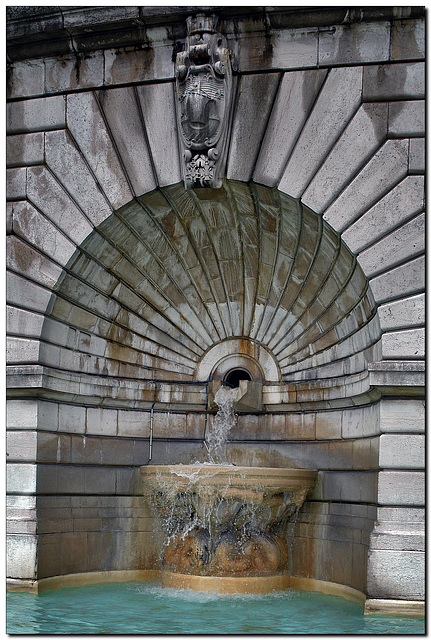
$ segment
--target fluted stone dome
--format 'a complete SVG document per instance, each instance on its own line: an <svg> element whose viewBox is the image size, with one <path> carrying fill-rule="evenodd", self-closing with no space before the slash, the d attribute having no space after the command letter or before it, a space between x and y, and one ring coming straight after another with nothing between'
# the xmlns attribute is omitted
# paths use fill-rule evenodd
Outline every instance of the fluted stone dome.
<svg viewBox="0 0 431 640"><path fill-rule="evenodd" d="M60 363L67 369L122 377L193 380L203 356L216 345L237 338L231 344L246 344L245 349L261 348L276 365L279 380L298 380L352 373L366 369L369 351L381 335L372 294L361 268L350 250L325 220L295 199L277 190L256 184L227 180L221 189L198 189L187 192L181 183L157 189L129 202L103 221L84 241L69 261L57 285L50 315L45 321L45 340L55 333L58 322L70 325L68 340L61 348Z"/></svg>

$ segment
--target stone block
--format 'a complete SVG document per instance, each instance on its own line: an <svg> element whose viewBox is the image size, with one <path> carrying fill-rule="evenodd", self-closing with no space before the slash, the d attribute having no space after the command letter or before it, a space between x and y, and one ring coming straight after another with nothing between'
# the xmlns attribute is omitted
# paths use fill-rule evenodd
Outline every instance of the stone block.
<svg viewBox="0 0 431 640"><path fill-rule="evenodd" d="M7 98L18 98L39 95L44 93L45 75L45 69L44 60L40 59L32 59L34 60L18 61L12 64L8 73L7 90Z"/></svg>
<svg viewBox="0 0 431 640"><path fill-rule="evenodd" d="M32 462L36 461L37 447L37 431L24 430L26 431L13 430L6 433L6 455L8 462Z"/></svg>
<svg viewBox="0 0 431 640"><path fill-rule="evenodd" d="M141 105L147 135L158 184L163 187L181 181L181 175L177 137L177 126L176 122L174 86L171 82L160 84L149 84L138 87L137 91ZM134 159L136 163L136 153L134 149ZM139 195L145 191L141 190Z"/></svg>
<svg viewBox="0 0 431 640"><path fill-rule="evenodd" d="M286 416L286 428L285 437L289 440L314 440L316 436L316 413L304 413L300 414L288 413Z"/></svg>
<svg viewBox="0 0 431 640"><path fill-rule="evenodd" d="M425 325L425 294L421 294L397 301L393 301L379 307L378 311L381 327L383 331L408 328L410 326Z"/></svg>
<svg viewBox="0 0 431 640"><path fill-rule="evenodd" d="M19 535L9 534L6 539L7 577L25 579L35 579L37 576L37 537L34 535Z"/></svg>
<svg viewBox="0 0 431 640"><path fill-rule="evenodd" d="M22 338L17 338L8 336L6 342L6 356L7 364L32 363L37 363L39 359L40 342L37 340Z"/></svg>
<svg viewBox="0 0 431 640"><path fill-rule="evenodd" d="M317 213L323 212L337 196L353 175L357 173L385 139L387 131L388 108L386 103L363 104L345 129L302 195L302 202Z"/></svg>
<svg viewBox="0 0 431 640"><path fill-rule="evenodd" d="M46 133L46 146L45 150L47 163L60 182L71 195L84 212L92 224L96 226L112 213L111 209L108 204L100 195L100 190L81 154L73 143L69 134L65 130Z"/></svg>
<svg viewBox="0 0 431 640"><path fill-rule="evenodd" d="M104 435L116 435L117 431L117 417L118 411L114 410L98 408L87 408L86 411L87 434Z"/></svg>
<svg viewBox="0 0 431 640"><path fill-rule="evenodd" d="M316 415L316 439L337 439L341 438L342 411L329 411L327 412L318 412Z"/></svg>
<svg viewBox="0 0 431 640"><path fill-rule="evenodd" d="M8 200L21 200L26 198L26 168L11 168L6 170L6 196Z"/></svg>
<svg viewBox="0 0 431 640"><path fill-rule="evenodd" d="M419 257L372 279L370 283L374 297L377 303L386 302L394 298L398 298L410 296L424 290L425 269L424 258Z"/></svg>
<svg viewBox="0 0 431 640"><path fill-rule="evenodd" d="M421 59L425 58L426 53L425 44L425 19L406 19L404 20L397 20L393 21L392 26L391 60L404 60Z"/></svg>
<svg viewBox="0 0 431 640"><path fill-rule="evenodd" d="M159 80L166 79L173 79L174 73L174 66L171 59L172 53L172 44L165 43L140 49L134 48L108 49L104 51L105 65L105 85L122 85L128 83L138 83L156 78Z"/></svg>
<svg viewBox="0 0 431 640"><path fill-rule="evenodd" d="M300 197L332 147L359 106L361 99L362 67L350 67L346 68L332 68L329 73L290 157L279 184L279 189L294 197Z"/></svg>
<svg viewBox="0 0 431 640"><path fill-rule="evenodd" d="M251 179L262 140L280 81L280 73L261 74L243 75L240 79L238 98L233 121L227 172L228 179L248 181ZM254 132L252 137L250 131Z"/></svg>
<svg viewBox="0 0 431 640"><path fill-rule="evenodd" d="M40 337L44 319L43 315L10 306L7 306L6 311L6 323L7 333L10 334L20 335L22 337L29 337L36 338Z"/></svg>
<svg viewBox="0 0 431 640"><path fill-rule="evenodd" d="M249 38L245 37L241 39L241 44L239 54L239 68L241 72L248 71L279 69L288 69L306 67L313 67L317 66L318 46L318 29L309 28L305 29L294 29L282 30L272 29L271 34L271 46L268 52L268 36L261 34L252 34Z"/></svg>
<svg viewBox="0 0 431 640"><path fill-rule="evenodd" d="M86 425L86 409L82 406L66 404L59 404L59 431L70 433L84 433Z"/></svg>
<svg viewBox="0 0 431 640"><path fill-rule="evenodd" d="M390 47L391 23L383 21L374 23L368 22L353 23L346 25L338 25L328 30L322 29L319 34L319 60L318 64L322 66L327 65L340 64L344 65L375 62L388 61L390 57Z"/></svg>
<svg viewBox="0 0 431 640"><path fill-rule="evenodd" d="M424 213L411 220L388 235L364 251L359 255L358 260L366 276L370 278L379 273L393 267L407 259L414 257L424 252L425 246L425 215Z"/></svg>
<svg viewBox="0 0 431 640"><path fill-rule="evenodd" d="M50 259L39 252L16 236L8 236L6 239L6 251L7 264L11 269L28 277L47 287L52 288L56 283L61 273L61 268Z"/></svg>
<svg viewBox="0 0 431 640"><path fill-rule="evenodd" d="M383 504L413 506L424 506L424 492L425 488L424 483L424 473L417 471L382 471L379 473L378 492L378 500L379 504Z"/></svg>
<svg viewBox="0 0 431 640"><path fill-rule="evenodd" d="M306 70L290 72L284 74L277 93L257 160L253 178L255 182L271 186L277 185L284 170L285 165L308 116L309 110L314 102L327 74L326 70ZM297 106L301 104L301 110Z"/></svg>
<svg viewBox="0 0 431 640"><path fill-rule="evenodd" d="M58 226L76 245L80 245L83 240L89 235L92 230L92 226L72 200L61 187L46 167L35 167L27 169L27 184L28 196L32 203L48 218Z"/></svg>
<svg viewBox="0 0 431 640"><path fill-rule="evenodd" d="M407 171L408 161L408 140L388 140L375 154L362 170L350 183L336 200L324 213L325 220L337 231L342 233L374 204L376 200L384 195L404 177Z"/></svg>
<svg viewBox="0 0 431 640"><path fill-rule="evenodd" d="M425 172L425 138L414 138L410 140L409 163L409 172L413 174Z"/></svg>
<svg viewBox="0 0 431 640"><path fill-rule="evenodd" d="M421 137L425 135L425 102L420 100L413 101L400 101L389 103L388 135L392 137Z"/></svg>
<svg viewBox="0 0 431 640"><path fill-rule="evenodd" d="M19 202L15 204L13 211L13 218L14 232L25 240L39 249L46 255L62 265L65 265L73 254L76 248L74 244L57 231L59 230L28 202Z"/></svg>
<svg viewBox="0 0 431 640"><path fill-rule="evenodd" d="M420 600L424 599L424 580L425 560L423 552L387 550L372 550L369 555L368 562L368 578L367 589L369 597L378 598L392 598L397 599Z"/></svg>
<svg viewBox="0 0 431 640"><path fill-rule="evenodd" d="M385 333L382 337L382 357L385 359L413 359L424 358L425 354L425 328L417 328L415 329L406 330L395 332Z"/></svg>
<svg viewBox="0 0 431 640"><path fill-rule="evenodd" d="M364 67L363 92L363 100L368 101L389 100L424 99L425 95L425 66L423 62L416 63L394 63L387 65L372 65Z"/></svg>
<svg viewBox="0 0 431 640"><path fill-rule="evenodd" d="M81 88L103 86L104 64L104 60L103 51L87 51L85 55L61 56L53 58L44 58L45 70L45 89L47 93L59 92Z"/></svg>
<svg viewBox="0 0 431 640"><path fill-rule="evenodd" d="M119 410L118 413L118 436L127 436L148 437L150 433L150 412L131 411Z"/></svg>
<svg viewBox="0 0 431 640"><path fill-rule="evenodd" d="M44 137L43 133L33 133L24 135L11 135L6 137L6 158L8 167L13 167L43 164L44 160Z"/></svg>
<svg viewBox="0 0 431 640"><path fill-rule="evenodd" d="M425 437L422 435L406 434L382 434L380 438L380 455L379 459L380 467L386 469L422 469L425 464Z"/></svg>
<svg viewBox="0 0 431 640"><path fill-rule="evenodd" d="M391 232L395 227L410 219L415 213L419 213L424 208L424 179L420 177L408 176L397 185L355 222L343 232L342 237L352 251L358 253L371 244L386 234Z"/></svg>
<svg viewBox="0 0 431 640"><path fill-rule="evenodd" d="M204 438L205 422L205 414L186 413L186 435L187 439L196 439L200 440ZM255 416L252 417L255 418Z"/></svg>
<svg viewBox="0 0 431 640"><path fill-rule="evenodd" d="M7 417L6 425L8 429L36 429L38 422L38 399L8 399L6 403Z"/></svg>
<svg viewBox="0 0 431 640"><path fill-rule="evenodd" d="M387 432L391 433L398 432L410 432L423 433L425 430L425 400L421 399L405 398L401 399L393 398L382 398L380 405L380 428L382 432Z"/></svg>
<svg viewBox="0 0 431 640"><path fill-rule="evenodd" d="M315 487L309 496L310 499L353 502L358 503L370 503L375 502L377 494L377 487L378 473L373 471L366 472L362 471L325 471L320 474Z"/></svg>
<svg viewBox="0 0 431 640"><path fill-rule="evenodd" d="M61 129L66 126L66 102L64 96L54 96L9 103L7 106L6 116L7 120L7 133L12 134Z"/></svg>
<svg viewBox="0 0 431 640"><path fill-rule="evenodd" d="M6 468L6 486L8 494L31 494L36 492L36 465L25 463L19 464L9 463Z"/></svg>
<svg viewBox="0 0 431 640"><path fill-rule="evenodd" d="M133 198L130 190L118 156L95 98L92 92L70 94L67 98L67 127L77 142L81 151L107 197L113 208L117 209Z"/></svg>
<svg viewBox="0 0 431 640"><path fill-rule="evenodd" d="M153 434L155 438L182 438L186 437L186 414L173 414L169 412L166 413L162 412L155 412L153 418ZM145 434L141 432L140 436L144 436Z"/></svg>

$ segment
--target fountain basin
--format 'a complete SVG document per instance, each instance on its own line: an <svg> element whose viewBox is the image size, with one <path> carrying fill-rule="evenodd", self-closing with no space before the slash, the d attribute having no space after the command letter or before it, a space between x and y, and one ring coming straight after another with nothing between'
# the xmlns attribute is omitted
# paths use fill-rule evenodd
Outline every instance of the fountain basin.
<svg viewBox="0 0 431 640"><path fill-rule="evenodd" d="M171 576L190 576L226 578L249 578L280 575L286 572L289 552L285 537L287 523L302 505L317 476L315 470L197 464L193 465L157 465L141 467L143 489L155 513L160 519L164 533L163 568ZM203 582L188 579L189 586Z"/></svg>

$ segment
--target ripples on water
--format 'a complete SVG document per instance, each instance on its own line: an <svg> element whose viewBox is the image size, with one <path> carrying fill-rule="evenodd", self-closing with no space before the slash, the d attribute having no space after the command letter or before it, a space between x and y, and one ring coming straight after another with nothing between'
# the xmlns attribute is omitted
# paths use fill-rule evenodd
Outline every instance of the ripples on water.
<svg viewBox="0 0 431 640"><path fill-rule="evenodd" d="M47 591L40 594L7 593L7 634L196 634L200 635L217 634L235 635L250 634L421 634L425 634L424 619L377 616L364 616L361 606L342 598L323 594L303 592L291 589L264 595L225 595L159 587L152 583L129 583L96 585Z"/></svg>

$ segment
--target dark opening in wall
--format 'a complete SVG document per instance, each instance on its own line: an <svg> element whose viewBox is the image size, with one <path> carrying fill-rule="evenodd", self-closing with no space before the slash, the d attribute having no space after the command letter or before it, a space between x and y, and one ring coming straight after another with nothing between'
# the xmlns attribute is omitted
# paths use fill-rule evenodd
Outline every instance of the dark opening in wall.
<svg viewBox="0 0 431 640"><path fill-rule="evenodd" d="M224 379L224 383L228 385L233 388L238 388L240 380L250 380L252 379L249 373L244 369L237 368L228 372Z"/></svg>

